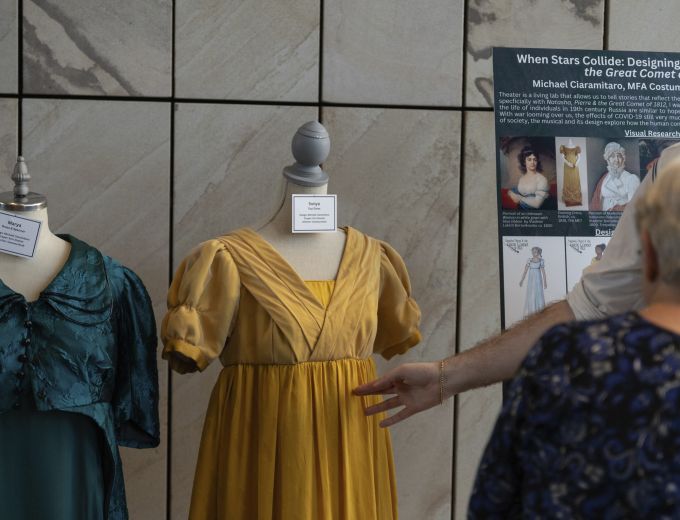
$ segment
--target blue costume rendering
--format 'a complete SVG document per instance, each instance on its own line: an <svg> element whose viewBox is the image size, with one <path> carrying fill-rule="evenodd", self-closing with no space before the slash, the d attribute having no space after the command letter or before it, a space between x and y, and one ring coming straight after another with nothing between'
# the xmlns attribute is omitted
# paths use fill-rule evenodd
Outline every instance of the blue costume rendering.
<svg viewBox="0 0 680 520"><path fill-rule="evenodd" d="M545 304L542 275L541 271L544 267L544 259L536 262L529 259L527 262L528 269L527 276L527 283L526 296L524 308L524 317L539 311L545 307Z"/></svg>

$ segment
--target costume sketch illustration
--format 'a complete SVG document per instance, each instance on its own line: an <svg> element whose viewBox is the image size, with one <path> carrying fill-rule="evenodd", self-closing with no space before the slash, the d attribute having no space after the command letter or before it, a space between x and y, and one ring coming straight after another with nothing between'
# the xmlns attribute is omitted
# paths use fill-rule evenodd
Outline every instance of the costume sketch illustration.
<svg viewBox="0 0 680 520"><path fill-rule="evenodd" d="M527 262L519 284L521 288L528 273L526 296L524 308L524 315L525 317L539 311L545 307L545 302L544 289L547 289L547 280L545 270L545 264L542 255L542 249L539 247L532 247L532 256Z"/></svg>

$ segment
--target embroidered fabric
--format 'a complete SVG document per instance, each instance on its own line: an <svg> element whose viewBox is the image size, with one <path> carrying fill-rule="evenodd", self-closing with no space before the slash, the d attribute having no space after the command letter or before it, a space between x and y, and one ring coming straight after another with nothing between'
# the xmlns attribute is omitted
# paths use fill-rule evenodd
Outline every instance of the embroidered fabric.
<svg viewBox="0 0 680 520"><path fill-rule="evenodd" d="M141 281L133 272L89 245L69 235L63 235L72 246L70 255L62 269L35 301L30 302L0 281L0 330L3 340L0 350L0 413L10 413L24 404L17 397L21 392L31 395L37 411L58 410L86 415L94 420L106 438L111 471L107 478L108 518L114 520L128 519L118 445L139 448L156 447L159 442L158 389L156 358L156 327L150 299Z"/></svg>

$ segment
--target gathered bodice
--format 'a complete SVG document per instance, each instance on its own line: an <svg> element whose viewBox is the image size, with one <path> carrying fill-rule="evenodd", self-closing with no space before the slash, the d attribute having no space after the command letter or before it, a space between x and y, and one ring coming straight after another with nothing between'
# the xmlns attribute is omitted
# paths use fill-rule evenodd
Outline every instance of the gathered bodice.
<svg viewBox="0 0 680 520"><path fill-rule="evenodd" d="M187 257L177 270L168 296L169 310L163 322L164 356L170 358L170 352L176 352L201 369L218 356L223 365L246 364L289 364L350 358L368 358L374 351L390 357L407 349L419 341L418 325L420 313L410 294L410 285L403 261L390 246L348 227L346 244L332 291L326 290L327 302L320 301L311 288L266 240L252 230L242 229L202 244ZM192 370L191 365L183 366L171 359L174 368L180 371Z"/></svg>

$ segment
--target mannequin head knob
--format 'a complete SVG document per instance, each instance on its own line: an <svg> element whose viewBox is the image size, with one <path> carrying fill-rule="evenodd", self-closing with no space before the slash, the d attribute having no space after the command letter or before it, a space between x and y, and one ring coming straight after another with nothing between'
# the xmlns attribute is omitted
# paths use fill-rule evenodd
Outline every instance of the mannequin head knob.
<svg viewBox="0 0 680 520"><path fill-rule="evenodd" d="M13 191L0 193L0 210L15 212L29 212L43 209L47 207L47 200L43 195L36 193L30 191L29 182L31 179L26 163L23 157L19 156L12 173L11 178L14 183Z"/></svg>
<svg viewBox="0 0 680 520"><path fill-rule="evenodd" d="M315 121L311 121L300 127L294 136L292 142L292 153L297 163L306 166L318 166L326 160L330 151L330 141L328 133L323 125Z"/></svg>
<svg viewBox="0 0 680 520"><path fill-rule="evenodd" d="M292 165L285 168L283 174L291 182L304 186L320 186L328 183L328 175L319 167L327 158L330 151L330 140L328 132L323 125L316 121L310 121L299 128L293 138L291 149L296 162Z"/></svg>
<svg viewBox="0 0 680 520"><path fill-rule="evenodd" d="M15 184L14 189L15 197L20 198L26 197L29 192L28 182L30 181L30 177L27 166L23 157L19 156L15 165L13 173L11 177Z"/></svg>

